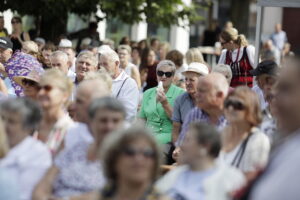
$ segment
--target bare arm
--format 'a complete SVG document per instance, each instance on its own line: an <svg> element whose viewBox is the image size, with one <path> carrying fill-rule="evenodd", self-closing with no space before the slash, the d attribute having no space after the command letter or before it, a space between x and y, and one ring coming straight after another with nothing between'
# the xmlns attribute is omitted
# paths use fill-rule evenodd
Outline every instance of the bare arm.
<svg viewBox="0 0 300 200"><path fill-rule="evenodd" d="M28 32L24 32L23 34L24 38L24 41L30 41L30 36Z"/></svg>
<svg viewBox="0 0 300 200"><path fill-rule="evenodd" d="M165 101L164 102L163 100L162 105L167 115L171 120L172 117L173 109L167 100Z"/></svg>
<svg viewBox="0 0 300 200"><path fill-rule="evenodd" d="M179 122L173 122L172 138L172 142L175 143L177 140L180 133L181 125L183 125Z"/></svg>
<svg viewBox="0 0 300 200"><path fill-rule="evenodd" d="M132 67L132 77L137 83L139 90L141 87L141 79L140 74L137 68L136 67Z"/></svg>
<svg viewBox="0 0 300 200"><path fill-rule="evenodd" d="M52 187L53 183L59 172L59 170L57 167L53 166L47 171L47 172L40 182L38 183L33 192L32 196L32 200L48 200L52 195Z"/></svg>

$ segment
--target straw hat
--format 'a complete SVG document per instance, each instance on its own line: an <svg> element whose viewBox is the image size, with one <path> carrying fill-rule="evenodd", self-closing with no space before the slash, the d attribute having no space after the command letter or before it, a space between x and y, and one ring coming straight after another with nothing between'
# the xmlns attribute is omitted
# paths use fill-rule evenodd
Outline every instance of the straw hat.
<svg viewBox="0 0 300 200"><path fill-rule="evenodd" d="M35 69L30 72L25 76L17 76L13 77L13 80L22 87L24 87L23 82L22 84L23 79L25 79L33 81L39 83L41 77L44 71L45 70L43 70L39 68Z"/></svg>

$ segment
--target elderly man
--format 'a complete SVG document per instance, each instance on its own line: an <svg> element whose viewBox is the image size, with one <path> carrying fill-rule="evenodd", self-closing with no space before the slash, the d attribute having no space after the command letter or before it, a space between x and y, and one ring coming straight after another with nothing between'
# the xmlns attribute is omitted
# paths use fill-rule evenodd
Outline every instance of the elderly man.
<svg viewBox="0 0 300 200"><path fill-rule="evenodd" d="M69 69L73 72L75 72L76 68L76 59L75 54L76 54L72 45L72 42L70 40L66 39L61 39L61 40L58 46L58 49L64 52L68 55L69 61Z"/></svg>
<svg viewBox="0 0 300 200"><path fill-rule="evenodd" d="M96 56L91 52L87 51L84 51L79 54L76 61L76 78L75 83L77 84L81 82L84 78L87 72L96 72L97 70L98 60Z"/></svg>
<svg viewBox="0 0 300 200"><path fill-rule="evenodd" d="M221 73L212 73L204 77L200 77L198 81L196 99L197 103L197 107L196 107L189 112L185 118L179 138L177 141L177 145L180 145L184 139L190 123L195 121L204 122L216 125L217 128L220 129L224 128L226 124L225 118L223 114L223 107L224 101L228 93L229 85L226 79Z"/></svg>
<svg viewBox="0 0 300 200"><path fill-rule="evenodd" d="M75 108L76 118L78 122L73 125L68 131L66 135L65 142L65 147L70 148L79 141L85 141L91 143L93 139L87 125L89 123L88 108L91 103L94 99L110 95L110 89L104 79L100 78L96 78L82 81L78 86L77 89L75 103Z"/></svg>
<svg viewBox="0 0 300 200"><path fill-rule="evenodd" d="M115 97L123 103L126 109L127 114L126 119L128 121L133 121L137 113L138 104L139 100L139 92L137 84L132 78L128 76L124 70L120 69L119 64L120 66L120 62L118 54L114 51L113 50L109 50L100 55L100 66L105 68L106 70L111 76L113 78L112 91L113 96Z"/></svg>
<svg viewBox="0 0 300 200"><path fill-rule="evenodd" d="M275 97L278 114L277 118L282 138L281 142L274 150L270 157L271 158L267 167L263 174L256 182L251 191L250 199L255 200L263 200L267 199L278 200L286 199L293 200L299 199L300 195L299 184L300 152L300 92L299 88L300 82L300 61L298 60L288 61L283 68L279 77L279 81L275 89Z"/></svg>
<svg viewBox="0 0 300 200"><path fill-rule="evenodd" d="M195 63L191 63L186 71L182 73L185 77L186 92L176 98L174 105L172 119L173 123L172 140L174 144L177 140L180 132L182 124L188 112L194 108L196 104L196 91L199 77L208 75L209 71L206 65L199 63L193 62Z"/></svg>
<svg viewBox="0 0 300 200"><path fill-rule="evenodd" d="M75 81L76 74L70 70L69 69L70 64L68 57L68 56L65 52L61 51L56 51L51 54L50 59L51 66L52 68L56 68L61 71L66 75L73 81Z"/></svg>
<svg viewBox="0 0 300 200"><path fill-rule="evenodd" d="M120 45L118 48L118 53L120 60L120 68L124 70L129 76L135 80L139 88L141 87L141 81L140 74L138 68L134 64L130 62L131 56L131 47L128 45Z"/></svg>

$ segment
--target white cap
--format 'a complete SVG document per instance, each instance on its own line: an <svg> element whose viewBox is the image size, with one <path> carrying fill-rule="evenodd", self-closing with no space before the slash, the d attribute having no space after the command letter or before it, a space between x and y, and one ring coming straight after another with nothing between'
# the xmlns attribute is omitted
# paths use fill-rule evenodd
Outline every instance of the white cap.
<svg viewBox="0 0 300 200"><path fill-rule="evenodd" d="M111 51L112 50L110 46L108 45L101 45L98 49L98 53L101 54L105 53L103 52Z"/></svg>
<svg viewBox="0 0 300 200"><path fill-rule="evenodd" d="M182 73L191 72L197 73L204 76L209 74L209 72L208 67L204 64L196 62L191 62L193 63L189 63L191 64L189 65L187 70Z"/></svg>
<svg viewBox="0 0 300 200"><path fill-rule="evenodd" d="M59 44L58 47L63 48L72 48L72 42L70 40L66 39L61 39Z"/></svg>

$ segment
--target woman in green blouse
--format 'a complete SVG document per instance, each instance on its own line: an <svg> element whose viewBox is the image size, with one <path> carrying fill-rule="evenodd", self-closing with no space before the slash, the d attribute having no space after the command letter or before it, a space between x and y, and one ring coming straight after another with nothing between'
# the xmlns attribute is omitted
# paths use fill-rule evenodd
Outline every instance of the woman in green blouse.
<svg viewBox="0 0 300 200"><path fill-rule="evenodd" d="M159 85L160 86L146 90L144 94L140 112L139 117L145 120L148 127L155 133L155 137L157 141L161 144L165 144L171 141L172 124L171 117L172 115L174 102L177 97L184 92L184 90L172 84L176 68L174 63L169 60L162 60L157 66L156 72Z"/></svg>

